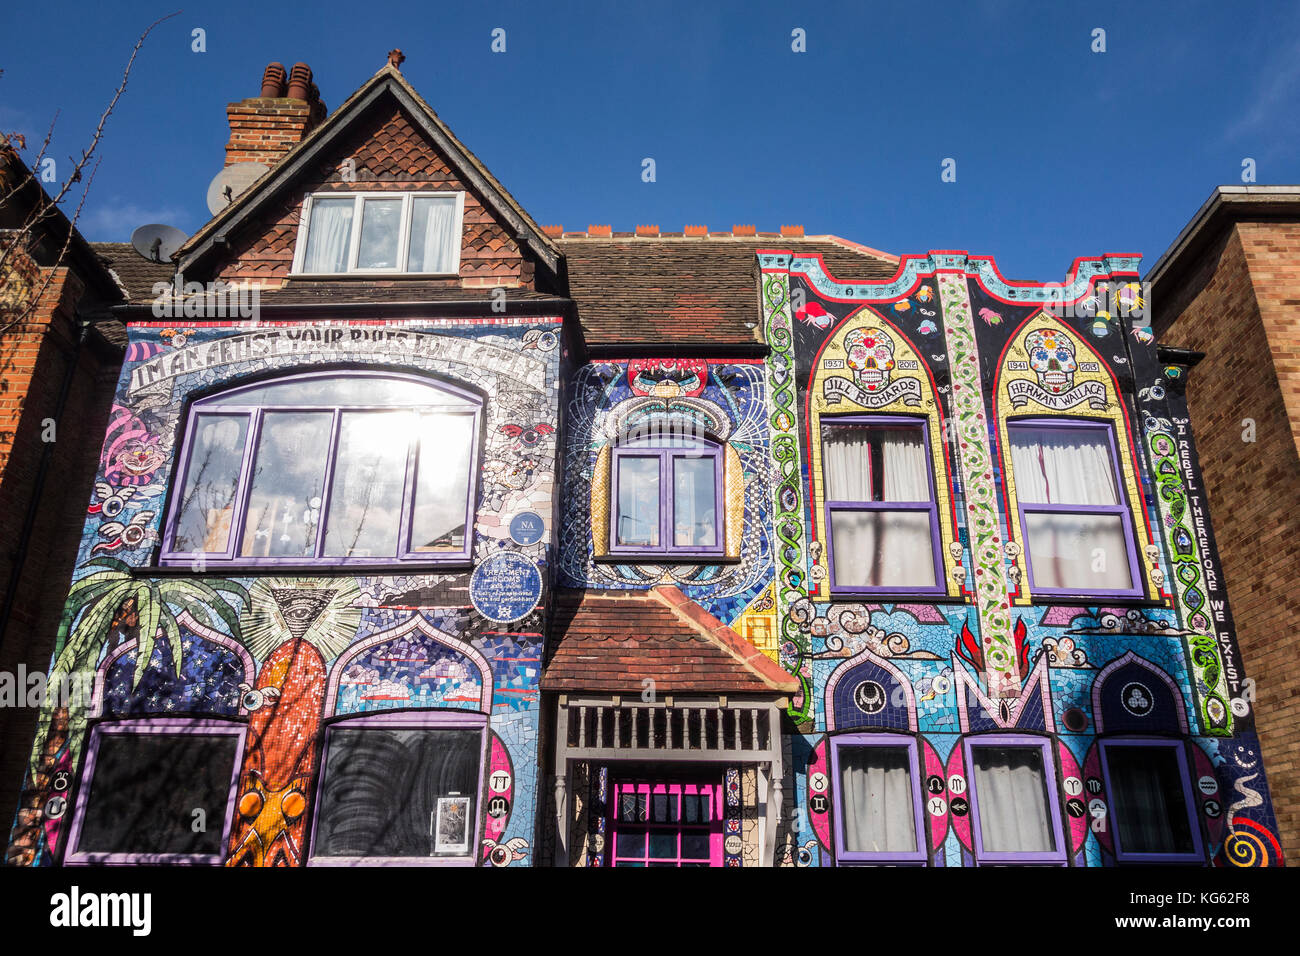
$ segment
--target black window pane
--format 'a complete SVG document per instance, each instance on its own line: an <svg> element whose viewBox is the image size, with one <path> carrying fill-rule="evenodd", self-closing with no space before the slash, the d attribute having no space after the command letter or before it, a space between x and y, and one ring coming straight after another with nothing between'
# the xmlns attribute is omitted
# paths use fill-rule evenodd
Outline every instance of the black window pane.
<svg viewBox="0 0 1300 956"><path fill-rule="evenodd" d="M83 853L182 854L219 854L238 744L236 736L191 733L161 734L103 734L98 745L80 836L75 851ZM195 833L195 822L200 818L204 825Z"/></svg>
<svg viewBox="0 0 1300 956"><path fill-rule="evenodd" d="M474 730L437 730L358 728L333 730L329 739L313 853L317 856L402 857L461 856L472 853L481 735Z"/></svg>
<svg viewBox="0 0 1300 956"><path fill-rule="evenodd" d="M648 857L662 859L669 858L674 860L677 856L677 833L673 830L667 831L651 831L649 837L649 844Z"/></svg>
<svg viewBox="0 0 1300 956"><path fill-rule="evenodd" d="M710 834L706 832L688 832L682 832L681 841L681 854L683 859L707 860L710 856Z"/></svg>
<svg viewBox="0 0 1300 956"><path fill-rule="evenodd" d="M681 820L686 823L697 823L701 821L700 807L701 803L701 798L691 794L683 795L682 801L683 809Z"/></svg>
<svg viewBox="0 0 1300 956"><path fill-rule="evenodd" d="M652 802L653 812L652 821L658 823L664 823L669 822L668 811L668 795L663 793L658 793L653 795Z"/></svg>
<svg viewBox="0 0 1300 956"><path fill-rule="evenodd" d="M1193 853L1194 845L1176 753L1169 747L1112 747L1107 747L1107 766L1120 848L1126 853Z"/></svg>
<svg viewBox="0 0 1300 956"><path fill-rule="evenodd" d="M645 856L645 845L646 835L644 831L631 831L629 832L617 832L616 837L616 855L620 857L635 857L639 858Z"/></svg>

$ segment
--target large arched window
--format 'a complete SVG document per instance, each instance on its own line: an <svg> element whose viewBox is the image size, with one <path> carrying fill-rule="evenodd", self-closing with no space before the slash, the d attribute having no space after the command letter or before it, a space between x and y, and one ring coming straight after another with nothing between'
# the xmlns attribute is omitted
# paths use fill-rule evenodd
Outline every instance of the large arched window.
<svg viewBox="0 0 1300 956"><path fill-rule="evenodd" d="M196 401L190 408L177 478L165 527L161 564L170 565L194 563L243 565L378 564L466 559L470 553L474 480L478 465L480 400L467 393L415 377L364 372L309 373L243 386Z"/></svg>

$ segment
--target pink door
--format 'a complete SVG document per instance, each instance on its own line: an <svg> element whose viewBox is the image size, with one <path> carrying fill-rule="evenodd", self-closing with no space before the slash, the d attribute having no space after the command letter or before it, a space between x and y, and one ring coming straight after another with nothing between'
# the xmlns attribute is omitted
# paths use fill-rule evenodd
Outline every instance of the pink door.
<svg viewBox="0 0 1300 956"><path fill-rule="evenodd" d="M723 865L723 823L721 782L619 781L613 785L614 797L610 808L612 843L611 865L630 867L719 867Z"/></svg>

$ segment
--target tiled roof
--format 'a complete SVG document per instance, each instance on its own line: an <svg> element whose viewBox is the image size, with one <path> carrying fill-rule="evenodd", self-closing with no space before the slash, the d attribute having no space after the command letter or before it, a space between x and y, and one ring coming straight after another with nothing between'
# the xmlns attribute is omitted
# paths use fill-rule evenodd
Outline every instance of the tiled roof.
<svg viewBox="0 0 1300 956"><path fill-rule="evenodd" d="M645 679L653 680L657 693L794 693L798 682L759 650L670 585L644 591L556 590L554 631L559 637L540 684L546 691L642 694Z"/></svg>
<svg viewBox="0 0 1300 956"><path fill-rule="evenodd" d="M138 254L130 243L112 242L95 242L90 244L92 249L113 273L131 303L154 299L153 287L156 282L171 282L176 270L173 264L151 262Z"/></svg>
<svg viewBox="0 0 1300 956"><path fill-rule="evenodd" d="M328 301L339 302L393 302L492 301L496 289L487 287L463 287L459 282L433 281L429 282L404 280L394 281L372 280L363 282L351 281L306 280L297 282L290 282L281 289L260 290L260 301L265 304L311 304ZM507 287L502 290L507 301L528 300L545 300L564 301L555 297L528 289Z"/></svg>
<svg viewBox="0 0 1300 956"><path fill-rule="evenodd" d="M588 347L676 344L713 345L751 345L762 342L757 290L755 252L759 249L790 249L801 255L820 254L833 275L845 281L887 279L897 272L897 258L831 236L807 238L776 234L647 234L643 228L636 234L609 233L602 226L583 233L565 233L558 242L567 259L570 295L577 303L578 315Z"/></svg>

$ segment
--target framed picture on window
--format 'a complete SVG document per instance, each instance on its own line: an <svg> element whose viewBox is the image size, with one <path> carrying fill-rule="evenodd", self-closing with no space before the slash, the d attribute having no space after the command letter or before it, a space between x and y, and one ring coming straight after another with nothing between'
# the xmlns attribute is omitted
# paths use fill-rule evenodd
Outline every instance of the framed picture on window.
<svg viewBox="0 0 1300 956"><path fill-rule="evenodd" d="M469 822L470 800L469 796L449 796L438 798L436 813L435 853L464 853L468 851L470 826Z"/></svg>

